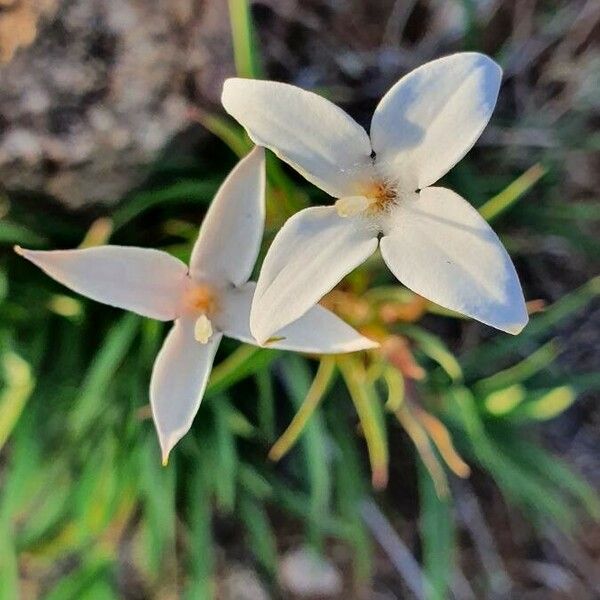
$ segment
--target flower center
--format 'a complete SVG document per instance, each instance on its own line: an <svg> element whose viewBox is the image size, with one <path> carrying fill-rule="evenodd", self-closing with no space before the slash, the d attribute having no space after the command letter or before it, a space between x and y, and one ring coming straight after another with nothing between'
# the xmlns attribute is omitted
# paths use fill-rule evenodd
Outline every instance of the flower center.
<svg viewBox="0 0 600 600"><path fill-rule="evenodd" d="M215 313L218 308L218 299L216 291L211 286L203 285L193 284L186 293L184 299L184 307L188 312L201 313L210 315Z"/></svg>
<svg viewBox="0 0 600 600"><path fill-rule="evenodd" d="M335 204L336 209L340 217L348 217L363 213L371 216L386 210L396 201L396 193L394 189L384 183L377 181L365 188L363 194L354 196L346 196L338 199Z"/></svg>
<svg viewBox="0 0 600 600"><path fill-rule="evenodd" d="M183 308L186 313L193 315L198 315L194 327L194 337L200 343L204 344L208 343L214 332L212 323L209 317L213 317L219 308L219 301L217 292L213 287L201 284L191 284L184 296L183 303Z"/></svg>

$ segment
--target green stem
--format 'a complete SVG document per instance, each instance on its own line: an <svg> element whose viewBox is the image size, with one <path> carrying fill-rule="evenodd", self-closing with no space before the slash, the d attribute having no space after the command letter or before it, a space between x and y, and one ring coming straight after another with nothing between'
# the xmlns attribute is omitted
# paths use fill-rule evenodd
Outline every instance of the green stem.
<svg viewBox="0 0 600 600"><path fill-rule="evenodd" d="M305 400L296 414L288 427L272 447L269 453L269 458L274 461L280 460L293 446L296 442L310 418L318 406L325 394L333 378L335 367L335 358L328 356L322 359L314 380L308 392Z"/></svg>

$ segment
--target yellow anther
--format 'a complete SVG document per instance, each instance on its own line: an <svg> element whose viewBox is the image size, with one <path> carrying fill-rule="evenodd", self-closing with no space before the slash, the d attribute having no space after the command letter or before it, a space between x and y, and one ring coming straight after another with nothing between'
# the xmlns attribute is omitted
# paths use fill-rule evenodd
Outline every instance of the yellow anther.
<svg viewBox="0 0 600 600"><path fill-rule="evenodd" d="M213 334L213 328L211 322L205 314L203 314L195 321L194 332L194 336L197 341L202 344L207 344Z"/></svg>
<svg viewBox="0 0 600 600"><path fill-rule="evenodd" d="M347 196L338 199L335 203L335 207L337 212L340 217L347 217L354 216L366 210L370 206L371 202L366 196Z"/></svg>

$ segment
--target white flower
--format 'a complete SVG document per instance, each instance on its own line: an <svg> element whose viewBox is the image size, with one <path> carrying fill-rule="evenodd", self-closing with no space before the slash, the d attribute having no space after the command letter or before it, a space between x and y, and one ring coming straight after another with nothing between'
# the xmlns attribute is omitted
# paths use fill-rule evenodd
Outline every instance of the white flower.
<svg viewBox="0 0 600 600"><path fill-rule="evenodd" d="M221 337L225 335L249 343L256 343L249 329L249 315L255 284L248 281L259 251L263 233L265 208L264 150L257 147L238 164L221 187L208 211L192 253L189 269L183 262L162 251L134 247L108 246L66 251L35 251L16 248L17 252L35 264L53 278L75 291L103 303L123 308L154 319L175 321L154 364L150 387L150 397L153 415L165 463L171 449L189 430L202 398ZM278 338L269 347L313 353L334 353L349 352L377 346L323 307L315 306L301 319L277 332Z"/></svg>
<svg viewBox="0 0 600 600"><path fill-rule="evenodd" d="M339 281L374 252L379 244L384 261L404 285L438 304L515 335L523 328L528 319L521 288L513 264L498 238L476 210L458 195L442 187L430 187L460 160L479 137L493 111L501 79L501 68L489 58L477 53L459 53L427 63L402 78L381 100L372 119L370 136L342 110L320 96L283 83L233 78L225 82L222 99L225 109L243 125L254 142L268 148L320 188L337 199L335 206L306 208L295 215L280 230L268 252L259 277L250 318L251 331L260 342L268 339L273 332L300 317Z"/></svg>

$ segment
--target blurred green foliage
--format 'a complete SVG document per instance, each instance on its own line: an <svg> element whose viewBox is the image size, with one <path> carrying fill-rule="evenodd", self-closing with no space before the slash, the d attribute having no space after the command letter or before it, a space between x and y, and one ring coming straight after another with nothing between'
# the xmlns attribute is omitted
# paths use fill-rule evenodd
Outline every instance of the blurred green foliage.
<svg viewBox="0 0 600 600"><path fill-rule="evenodd" d="M302 357L226 342L219 354L203 404L192 428L163 469L150 417L147 394L150 369L164 334L164 326L74 297L11 253L10 244L55 248L112 241L161 247L183 258L189 254L199 219L234 158L225 158L219 172L198 161L169 167L163 163L144 189L134 192L101 221L64 220L58 215L32 216L26 207L11 201L0 225L0 369L3 377L0 393L0 599L20 598L25 584L44 599L117 598L125 567L141 578L145 598L180 592L187 598L210 598L215 592L214 519L234 519L241 527L244 544L267 581L275 582L279 547L270 512L276 508L302 527L308 541L322 551L328 538L340 539L353 549L355 581L364 581L371 574L373 542L360 510L373 492L386 486L391 462L389 436L400 427L414 446L420 511L424 588L427 598L446 598L456 569L457 530L451 483L476 468L494 480L508 502L522 509L539 529L550 523L572 533L581 510L600 518L600 503L586 482L523 433L531 424L553 418L571 405L579 392L600 385L596 375L566 383L554 365L561 348L550 338L554 327L600 294L600 279L594 279L535 316L520 337L497 335L458 357L419 322L427 313L446 314L388 280L365 291L365 283L374 281L369 264L348 279L331 305L353 324L380 337L384 351L320 359ZM269 157L269 238L288 215L309 202L306 193ZM245 0L230 0L237 68L242 76L258 76L260 62ZM490 220L513 208L523 194L549 170L536 164L507 185L482 185L495 193L479 210ZM203 113L197 118L239 156L251 146L243 133L225 117ZM553 214L535 222L541 233L568 218L559 204ZM475 176L466 164L457 170L458 189L468 190ZM519 215L528 224L530 208Z"/></svg>

